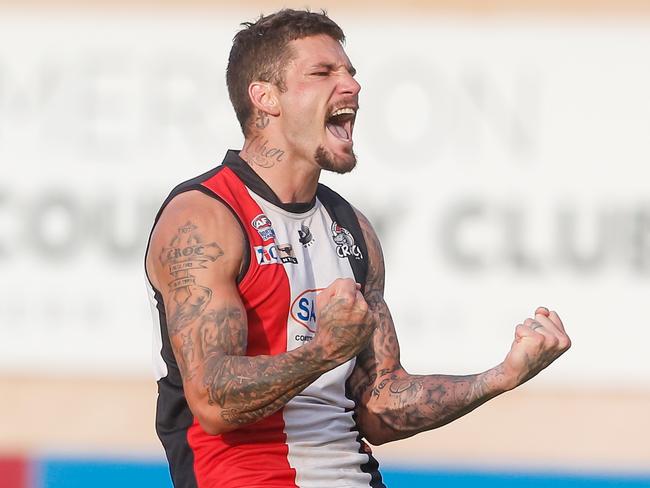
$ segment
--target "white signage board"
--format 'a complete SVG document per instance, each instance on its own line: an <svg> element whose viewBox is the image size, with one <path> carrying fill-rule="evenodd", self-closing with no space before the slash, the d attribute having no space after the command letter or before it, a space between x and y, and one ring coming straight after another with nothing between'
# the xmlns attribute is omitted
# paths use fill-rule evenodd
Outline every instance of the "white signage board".
<svg viewBox="0 0 650 488"><path fill-rule="evenodd" d="M541 303L559 310L574 340L574 348L539 380L539 384L607 387L649 384L647 296L650 279L650 138L650 64L646 63L650 21L506 17L358 17L330 12L348 33L347 49L363 86L354 137L360 167L348 176L325 175L323 179L371 217L382 239L387 263L387 296L401 339L403 363L414 372L466 373L486 369L501 360L509 348L514 327ZM151 323L144 285L142 255L155 210L171 187L218 164L227 148L241 148L242 139L225 90L225 61L239 22L254 18L256 12L140 14L62 13L39 16L11 11L0 14L0 353L0 372L144 375L149 372Z"/></svg>

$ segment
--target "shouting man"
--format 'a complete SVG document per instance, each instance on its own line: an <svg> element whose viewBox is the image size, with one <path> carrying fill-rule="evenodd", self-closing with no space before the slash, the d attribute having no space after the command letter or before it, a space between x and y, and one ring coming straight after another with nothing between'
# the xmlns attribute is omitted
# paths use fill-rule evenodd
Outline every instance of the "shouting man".
<svg viewBox="0 0 650 488"><path fill-rule="evenodd" d="M246 140L241 151L228 151L222 165L174 188L158 213L147 250L146 268L159 327L159 392L156 427L167 454L175 487L213 488L384 487L378 466L365 442L381 444L444 425L533 377L569 348L570 341L557 314L541 307L515 328L515 341L503 362L488 371L471 376L411 375L402 368L396 331L384 297L384 265L380 242L367 219L335 192L318 182L322 170L346 173L354 169L353 132L360 88L354 69L343 48L344 33L326 14L284 10L249 23L235 36L227 71L229 94Z"/></svg>

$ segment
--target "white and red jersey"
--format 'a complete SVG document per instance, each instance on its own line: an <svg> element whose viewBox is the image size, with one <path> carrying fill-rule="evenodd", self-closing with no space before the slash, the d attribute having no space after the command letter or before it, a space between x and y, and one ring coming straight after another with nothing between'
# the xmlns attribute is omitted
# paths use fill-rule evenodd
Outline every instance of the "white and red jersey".
<svg viewBox="0 0 650 488"><path fill-rule="evenodd" d="M339 488L384 487L376 462L359 434L354 417L355 402L346 395L346 383L354 367L354 359L324 374L287 403L280 411L260 421L217 436L207 435L192 416L183 394L181 379L167 333L165 309L161 293L149 284L156 325L154 347L159 390L156 427L169 461L172 478L176 487L225 488ZM217 199L227 206L238 220L247 239L247 265L239 278L238 289L248 317L247 356L275 355L297 348L312 340L318 327L315 311L315 295L338 278L352 278L364 286L367 272L366 247L354 210L344 199L321 184L313 201L305 204L283 204L258 175L233 151L228 151L222 166L176 187L164 203L156 219L172 198L185 191L198 190Z"/></svg>

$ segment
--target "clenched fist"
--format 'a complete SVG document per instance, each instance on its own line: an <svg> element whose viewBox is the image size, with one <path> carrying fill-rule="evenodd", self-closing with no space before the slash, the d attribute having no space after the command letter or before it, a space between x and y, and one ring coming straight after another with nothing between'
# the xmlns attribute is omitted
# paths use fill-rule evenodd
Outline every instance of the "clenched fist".
<svg viewBox="0 0 650 488"><path fill-rule="evenodd" d="M517 325L515 332L515 338L510 350L503 363L504 372L511 381L511 388L518 386L536 375L569 349L571 342L557 313L549 310L544 307L538 307L533 318L528 318L521 324Z"/></svg>
<svg viewBox="0 0 650 488"><path fill-rule="evenodd" d="M318 329L314 340L322 346L326 357L340 364L354 357L367 345L375 327L368 305L360 291L360 286L351 279L337 279L329 286L321 291L316 298L317 324Z"/></svg>

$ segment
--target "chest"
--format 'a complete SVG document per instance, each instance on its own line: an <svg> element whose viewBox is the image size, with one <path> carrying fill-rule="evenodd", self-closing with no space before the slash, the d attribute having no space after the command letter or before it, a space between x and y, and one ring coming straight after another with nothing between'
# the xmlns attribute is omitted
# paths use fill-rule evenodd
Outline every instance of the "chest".
<svg viewBox="0 0 650 488"><path fill-rule="evenodd" d="M255 259L260 266L267 265L282 266L288 280L289 294L287 326L287 350L291 350L313 339L317 329L315 299L319 291L325 288L338 278L355 278L350 262L360 251L352 235L335 221L318 201L313 209L303 214L295 214L283 211L260 198L255 199L263 213L259 218L256 231L269 238L268 244L255 247Z"/></svg>

